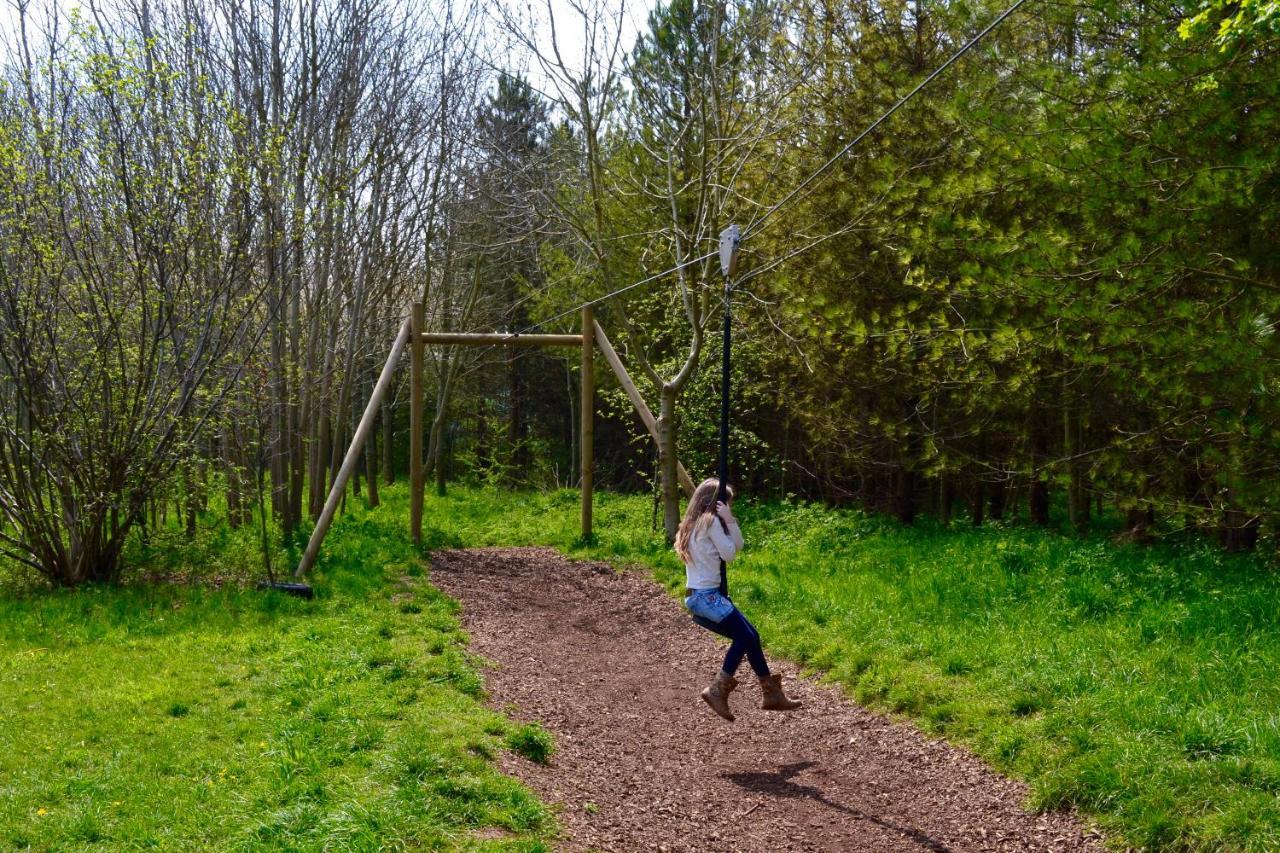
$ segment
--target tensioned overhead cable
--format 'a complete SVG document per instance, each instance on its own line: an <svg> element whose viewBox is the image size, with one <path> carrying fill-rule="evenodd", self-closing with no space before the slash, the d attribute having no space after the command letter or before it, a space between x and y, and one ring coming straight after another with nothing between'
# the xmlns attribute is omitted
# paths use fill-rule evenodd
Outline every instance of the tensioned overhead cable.
<svg viewBox="0 0 1280 853"><path fill-rule="evenodd" d="M580 277L580 273L574 272L546 281L530 290L506 308L508 314L521 304L546 295L555 287ZM655 232L637 232L633 234L609 238L610 240L617 241L638 236L650 236ZM490 326L477 326L466 331L463 333L484 333L490 331ZM571 291L570 296L575 300L580 300L582 295ZM511 334L518 334L522 332L514 332Z"/></svg>
<svg viewBox="0 0 1280 853"><path fill-rule="evenodd" d="M762 228L767 221L821 177L837 162L906 104L1021 7L1027 0L1016 1L887 110L785 196L753 220L742 233L741 240L745 240ZM719 250L714 250L705 254L657 273L533 324L513 334L524 334L577 312L586 307L596 305L670 274L715 256Z"/></svg>
<svg viewBox="0 0 1280 853"><path fill-rule="evenodd" d="M575 313L586 307L602 303L631 290L711 258L718 254L718 249L686 261L596 298L582 303L572 308L533 324L513 334L518 335L527 333L534 329L541 328L557 320Z"/></svg>
<svg viewBox="0 0 1280 853"><path fill-rule="evenodd" d="M751 222L744 231L741 239L745 240L755 232L779 210L825 173L838 161L921 91L1024 4L1028 0L1017 0L1009 7L891 107L784 197Z"/></svg>

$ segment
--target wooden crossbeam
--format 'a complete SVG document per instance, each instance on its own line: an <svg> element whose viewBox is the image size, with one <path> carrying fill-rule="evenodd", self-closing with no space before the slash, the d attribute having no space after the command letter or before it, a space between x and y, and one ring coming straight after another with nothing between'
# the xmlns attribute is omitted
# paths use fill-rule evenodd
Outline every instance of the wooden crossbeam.
<svg viewBox="0 0 1280 853"><path fill-rule="evenodd" d="M314 565L321 544L331 524L351 473L372 427L377 410L390 385L395 368L406 346L411 350L411 431L415 440L411 440L411 527L414 543L421 541L423 475L421 457L423 359L422 346L427 345L571 346L580 348L582 360L581 412L582 535L588 539L592 531L592 496L594 475L593 430L595 389L593 359L594 348L598 345L653 438L658 439L655 419L588 305L582 310L583 334L439 333L422 332L423 312L421 304L417 304L400 329L321 512L295 574L303 575ZM677 459L678 478L687 497L692 495L695 486L684 468Z"/></svg>
<svg viewBox="0 0 1280 853"><path fill-rule="evenodd" d="M494 345L517 346L562 346L582 347L584 338L582 334L521 334L499 333L422 333L420 337L423 344L444 345Z"/></svg>

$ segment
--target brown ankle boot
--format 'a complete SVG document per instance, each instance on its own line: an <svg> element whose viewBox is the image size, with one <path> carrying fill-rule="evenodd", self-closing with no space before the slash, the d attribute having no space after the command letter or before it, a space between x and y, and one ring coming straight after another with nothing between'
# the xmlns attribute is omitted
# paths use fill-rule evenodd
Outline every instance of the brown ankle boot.
<svg viewBox="0 0 1280 853"><path fill-rule="evenodd" d="M781 682L781 674L775 673L760 679L763 696L761 709L766 710L788 711L797 709L803 705L801 701L789 699L784 693Z"/></svg>
<svg viewBox="0 0 1280 853"><path fill-rule="evenodd" d="M729 707L728 700L730 692L738 685L738 681L732 676L722 670L717 676L714 682L701 692L701 697L718 715L731 722L736 719Z"/></svg>

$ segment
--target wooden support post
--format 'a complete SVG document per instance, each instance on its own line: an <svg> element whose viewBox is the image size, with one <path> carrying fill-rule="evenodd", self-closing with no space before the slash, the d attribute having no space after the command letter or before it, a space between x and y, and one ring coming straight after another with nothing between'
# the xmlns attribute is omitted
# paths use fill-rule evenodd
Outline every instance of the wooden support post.
<svg viewBox="0 0 1280 853"><path fill-rule="evenodd" d="M424 492L424 476L422 452L423 422L423 399L424 345L423 341L424 309L423 302L414 302L411 315L411 390L410 413L410 477L411 499L411 537L414 545L420 545L422 538L422 523Z"/></svg>
<svg viewBox="0 0 1280 853"><path fill-rule="evenodd" d="M658 443L658 433L655 419L600 325L597 320L593 325L594 335L602 353L635 407L642 421L655 442ZM684 466L677 461L677 473L678 479L687 499L692 497L694 485Z"/></svg>
<svg viewBox="0 0 1280 853"><path fill-rule="evenodd" d="M313 567L321 544L331 524L337 508L343 497L346 484L360 456L361 451L375 420L379 406L389 387L397 365L410 336L411 318L406 318L393 344L391 351L377 382L345 456L295 574L300 577Z"/></svg>
<svg viewBox="0 0 1280 853"><path fill-rule="evenodd" d="M594 466L593 443L594 411L594 357L593 312L589 305L582 308L582 349L580 414L581 418L580 440L581 478L581 526L583 539L588 540L592 534L592 497Z"/></svg>

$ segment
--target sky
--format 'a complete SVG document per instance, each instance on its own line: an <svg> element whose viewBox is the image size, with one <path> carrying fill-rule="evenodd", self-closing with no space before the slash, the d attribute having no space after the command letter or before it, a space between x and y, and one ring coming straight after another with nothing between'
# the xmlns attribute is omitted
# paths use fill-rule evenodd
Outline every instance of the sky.
<svg viewBox="0 0 1280 853"><path fill-rule="evenodd" d="M614 33L621 28L620 53L627 53L633 48L638 34L646 29L647 16L658 0L492 0L504 13L527 23L527 31L543 51L550 53L552 27L549 22L554 15L556 39L561 56L572 72L579 73L586 42L586 30L583 17L575 8L599 4L603 11L610 45ZM519 44L508 44L513 70L522 70L535 88L554 93L551 82L536 60L525 55Z"/></svg>
<svg viewBox="0 0 1280 853"><path fill-rule="evenodd" d="M580 73L585 41L583 17L575 8L599 5L607 22L606 32L614 33L621 29L620 49L624 54L632 49L638 34L645 29L648 15L659 0L488 0L490 25L485 27L486 36L495 40L495 60L525 74L532 85L541 90L554 93L554 88L539 64L519 45L513 44L503 35L498 21L504 16L522 22L532 41L542 49L549 52L552 31L550 21L554 15L555 32L561 56L573 72ZM12 48L16 32L17 0L0 0L0 53ZM86 5L85 0L29 0L32 12L47 6L68 10ZM248 0L265 4L268 0Z"/></svg>
<svg viewBox="0 0 1280 853"><path fill-rule="evenodd" d="M548 40L550 34L548 24L549 15L556 17L558 37L567 60L569 55L582 55L582 26L567 26L572 22L581 22L581 15L575 11L575 5L592 5L599 2L608 18L617 19L622 28L622 46L629 51L635 45L636 33L645 27L645 21L656 0L488 0L490 4L517 18L533 20L539 42ZM18 0L0 0L0 33L10 34L17 27L18 13ZM36 13L50 6L65 10L87 6L87 0L27 0L30 13ZM269 0L251 0L265 5Z"/></svg>

